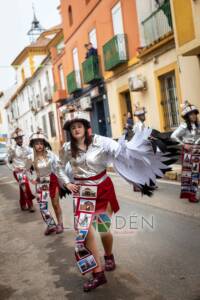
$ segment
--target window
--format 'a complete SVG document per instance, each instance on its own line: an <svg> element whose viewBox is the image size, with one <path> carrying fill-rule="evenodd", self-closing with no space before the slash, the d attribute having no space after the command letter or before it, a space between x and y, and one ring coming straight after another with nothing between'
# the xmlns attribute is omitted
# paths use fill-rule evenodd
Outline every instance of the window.
<svg viewBox="0 0 200 300"><path fill-rule="evenodd" d="M65 79L64 75L63 66L61 65L58 67L60 80L61 85L61 89L63 89L64 91L65 87Z"/></svg>
<svg viewBox="0 0 200 300"><path fill-rule="evenodd" d="M79 61L78 54L78 50L79 49L75 48L73 50L73 57L74 69L76 70L80 70Z"/></svg>
<svg viewBox="0 0 200 300"><path fill-rule="evenodd" d="M47 70L45 74L46 76L46 80L48 92L49 97L51 94L51 88L49 76L49 72Z"/></svg>
<svg viewBox="0 0 200 300"><path fill-rule="evenodd" d="M68 13L69 25L72 26L73 22L73 17L71 4L68 8Z"/></svg>
<svg viewBox="0 0 200 300"><path fill-rule="evenodd" d="M33 118L31 117L30 131L33 132L34 132L33 123Z"/></svg>
<svg viewBox="0 0 200 300"><path fill-rule="evenodd" d="M24 82L25 78L25 72L23 67L21 70L21 74L22 82Z"/></svg>
<svg viewBox="0 0 200 300"><path fill-rule="evenodd" d="M22 90L21 95L21 100L22 108L20 112L22 115L24 113L25 109L25 102L24 93Z"/></svg>
<svg viewBox="0 0 200 300"><path fill-rule="evenodd" d="M27 86L27 94L28 106L29 110L31 108L31 104L30 93L29 86Z"/></svg>
<svg viewBox="0 0 200 300"><path fill-rule="evenodd" d="M35 107L36 107L36 103L35 94L35 90L33 86L31 87L32 93L31 91L32 97L31 95L32 101L32 106Z"/></svg>
<svg viewBox="0 0 200 300"><path fill-rule="evenodd" d="M42 91L41 82L42 81L38 80L38 87L39 95L41 103L42 103Z"/></svg>
<svg viewBox="0 0 200 300"><path fill-rule="evenodd" d="M179 109L178 98L176 89L176 85L175 72L173 71L159 78L160 82L162 99L161 103L163 112L164 120L164 129L167 130L171 130L178 126L179 124Z"/></svg>
<svg viewBox="0 0 200 300"><path fill-rule="evenodd" d="M121 3L119 2L113 7L112 12L112 17L113 25L114 35L121 34L123 34L124 33L123 24L121 8Z"/></svg>
<svg viewBox="0 0 200 300"><path fill-rule="evenodd" d="M73 50L73 57L74 69L76 73L76 80L78 85L81 86L81 82L80 71L79 61L78 54L78 50L79 49L75 48Z"/></svg>
<svg viewBox="0 0 200 300"><path fill-rule="evenodd" d="M89 41L92 43L93 47L97 49L97 41L96 32L96 28L93 28L89 33Z"/></svg>
<svg viewBox="0 0 200 300"><path fill-rule="evenodd" d="M46 117L44 114L42 117L42 124L43 130L46 135L48 135L47 126Z"/></svg>
<svg viewBox="0 0 200 300"><path fill-rule="evenodd" d="M49 112L49 121L51 133L51 137L56 137L56 130L55 125L54 112L50 111L52 112Z"/></svg>
<svg viewBox="0 0 200 300"><path fill-rule="evenodd" d="M64 40L63 40L56 46L57 54L59 55L62 51L64 48Z"/></svg>

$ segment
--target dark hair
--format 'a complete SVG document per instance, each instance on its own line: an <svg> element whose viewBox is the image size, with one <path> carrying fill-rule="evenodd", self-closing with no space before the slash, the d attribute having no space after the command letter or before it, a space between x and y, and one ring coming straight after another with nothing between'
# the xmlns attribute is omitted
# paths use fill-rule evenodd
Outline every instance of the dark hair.
<svg viewBox="0 0 200 300"><path fill-rule="evenodd" d="M42 139L44 145L44 149L45 148L49 150L52 150L51 146L47 141ZM29 147L33 148L34 147L35 141L38 141L36 140L31 140L29 144Z"/></svg>
<svg viewBox="0 0 200 300"><path fill-rule="evenodd" d="M71 147L71 151L72 157L76 158L78 154L79 150L77 146L77 142L75 138L72 135L71 131L70 130L70 135ZM85 138L84 142L87 148L89 147L89 146L92 142L92 136L88 134L88 129L84 123L82 123L84 127L85 131Z"/></svg>
<svg viewBox="0 0 200 300"><path fill-rule="evenodd" d="M191 114L187 113L189 114L185 114L187 115L182 118L185 120L185 121L187 125L188 130L191 131L192 129L191 120L190 122L189 115ZM194 123L197 129L198 127L198 118L195 123L194 121ZM197 112L196 115L198 114Z"/></svg>

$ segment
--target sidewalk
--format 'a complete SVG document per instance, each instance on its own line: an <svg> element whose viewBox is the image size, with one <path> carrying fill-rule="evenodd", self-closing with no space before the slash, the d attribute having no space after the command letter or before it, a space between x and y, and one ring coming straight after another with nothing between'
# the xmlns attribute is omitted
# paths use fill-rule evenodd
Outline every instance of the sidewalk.
<svg viewBox="0 0 200 300"><path fill-rule="evenodd" d="M180 183L176 181L162 180L158 180L158 189L154 193L153 197L142 196L141 193L133 192L132 185L129 184L119 176L115 173L109 173L109 174L113 181L119 202L122 201L132 202L134 208L134 203L141 203L147 206L151 206L168 211L174 213L180 214L189 217L200 218L200 203L191 203L186 199L179 199L180 191Z"/></svg>
<svg viewBox="0 0 200 300"><path fill-rule="evenodd" d="M175 180L180 182L181 178L181 168L182 168L180 164L176 164L172 165L172 171L166 172L165 177L164 175L164 179L169 180Z"/></svg>
<svg viewBox="0 0 200 300"><path fill-rule="evenodd" d="M179 181L180 183L181 175L181 165L179 164L174 164L171 166L172 170L173 171L166 172L166 173L163 179L168 180ZM107 168L108 172L115 173L114 167L110 166Z"/></svg>

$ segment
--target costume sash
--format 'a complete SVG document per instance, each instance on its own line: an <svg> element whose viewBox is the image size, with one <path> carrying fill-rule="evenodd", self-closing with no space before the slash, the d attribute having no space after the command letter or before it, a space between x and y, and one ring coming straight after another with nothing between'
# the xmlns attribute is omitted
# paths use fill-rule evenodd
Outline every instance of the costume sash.
<svg viewBox="0 0 200 300"><path fill-rule="evenodd" d="M44 221L50 229L51 228L56 226L56 223L54 219L48 209L48 202L50 198L49 186L50 184L50 178L49 176L47 177L40 178L40 180L36 185L37 201L38 201L41 214Z"/></svg>
<svg viewBox="0 0 200 300"><path fill-rule="evenodd" d="M26 183L28 179L26 174L26 170L18 170L20 171L15 171L15 172L19 185L23 191L25 194L26 192Z"/></svg>
<svg viewBox="0 0 200 300"><path fill-rule="evenodd" d="M92 223L94 213L95 213L97 194L97 185L85 185L81 184L79 193L73 196L74 200L74 227L77 233L75 244L75 255L77 262L78 267L81 273L84 274L92 270L97 267L96 261L93 255L90 250L86 246L86 238L90 227Z"/></svg>
<svg viewBox="0 0 200 300"><path fill-rule="evenodd" d="M196 198L200 183L200 145L190 145L190 147L188 150L183 147L182 152L182 164L181 185L181 193L180 197L183 198L187 198L191 200L195 200Z"/></svg>

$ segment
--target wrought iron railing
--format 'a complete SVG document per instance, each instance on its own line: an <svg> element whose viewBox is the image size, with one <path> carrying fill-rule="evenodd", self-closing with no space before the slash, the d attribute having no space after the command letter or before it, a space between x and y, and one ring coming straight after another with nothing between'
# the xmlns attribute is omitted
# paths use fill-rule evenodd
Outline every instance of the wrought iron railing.
<svg viewBox="0 0 200 300"><path fill-rule="evenodd" d="M117 34L103 46L104 62L105 70L111 70L118 66L119 65L127 61L128 60L127 43L127 38L125 34Z"/></svg>
<svg viewBox="0 0 200 300"><path fill-rule="evenodd" d="M162 5L147 18L146 19L142 21L142 23L144 34L145 42L146 46L150 45L150 44L169 33L173 31L172 18L170 6L170 1L166 0L163 5Z"/></svg>

